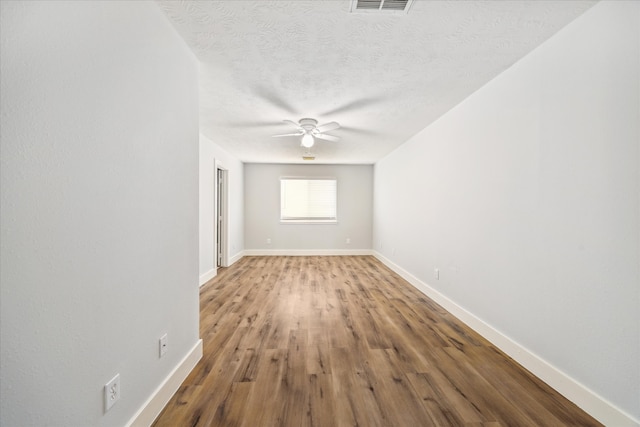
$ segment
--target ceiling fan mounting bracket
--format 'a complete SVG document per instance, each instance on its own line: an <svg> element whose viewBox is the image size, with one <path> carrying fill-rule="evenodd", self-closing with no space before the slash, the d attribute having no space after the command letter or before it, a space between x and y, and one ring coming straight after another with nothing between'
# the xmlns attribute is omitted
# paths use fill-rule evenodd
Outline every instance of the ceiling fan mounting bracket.
<svg viewBox="0 0 640 427"><path fill-rule="evenodd" d="M302 127L307 133L311 131L316 128L318 122L314 119L310 118L303 118L299 120L300 127Z"/></svg>

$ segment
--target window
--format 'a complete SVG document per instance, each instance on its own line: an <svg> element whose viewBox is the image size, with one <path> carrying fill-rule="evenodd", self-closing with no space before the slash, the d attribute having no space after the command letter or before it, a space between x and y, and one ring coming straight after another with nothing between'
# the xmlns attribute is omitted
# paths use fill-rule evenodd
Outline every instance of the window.
<svg viewBox="0 0 640 427"><path fill-rule="evenodd" d="M281 222L325 222L333 223L337 222L337 183L336 179L318 178L281 178Z"/></svg>

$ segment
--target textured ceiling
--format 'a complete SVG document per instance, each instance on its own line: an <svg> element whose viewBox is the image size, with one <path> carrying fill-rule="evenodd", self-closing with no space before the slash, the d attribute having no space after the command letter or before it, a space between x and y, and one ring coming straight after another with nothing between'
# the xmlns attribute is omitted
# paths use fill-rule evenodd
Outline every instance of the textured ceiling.
<svg viewBox="0 0 640 427"><path fill-rule="evenodd" d="M299 137L271 138L275 134L295 132L294 128L282 121L311 117L322 123L337 121L343 127L329 133L341 137L339 142L317 141L312 150L317 163L342 163L371 164L383 157L514 63L593 5L596 1L502 1L439 1L415 0L407 14L350 13L350 0L279 1L205 0L158 0L158 4L200 61L200 132L244 162L303 163Z"/></svg>

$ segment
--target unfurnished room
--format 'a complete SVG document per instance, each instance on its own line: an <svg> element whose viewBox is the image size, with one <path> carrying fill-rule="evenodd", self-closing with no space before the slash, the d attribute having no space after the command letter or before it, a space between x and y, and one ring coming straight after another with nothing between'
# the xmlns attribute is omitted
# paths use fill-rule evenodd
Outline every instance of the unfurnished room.
<svg viewBox="0 0 640 427"><path fill-rule="evenodd" d="M0 425L4 427L404 426L581 426L640 427L640 0L0 0Z"/></svg>

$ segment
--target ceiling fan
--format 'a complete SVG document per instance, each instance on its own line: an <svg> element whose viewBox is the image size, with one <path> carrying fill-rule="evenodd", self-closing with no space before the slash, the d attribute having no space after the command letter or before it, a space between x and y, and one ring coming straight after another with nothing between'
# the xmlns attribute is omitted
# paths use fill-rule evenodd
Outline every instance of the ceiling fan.
<svg viewBox="0 0 640 427"><path fill-rule="evenodd" d="M309 148L313 146L316 138L318 139L331 141L335 142L340 140L340 138L336 136L325 134L327 132L340 128L340 124L336 122L331 122L318 126L318 121L311 118L301 118L298 123L288 120L284 120L284 122L292 125L297 128L297 133L293 133L277 135L273 135L273 137L298 136L302 136L301 143L303 147Z"/></svg>

